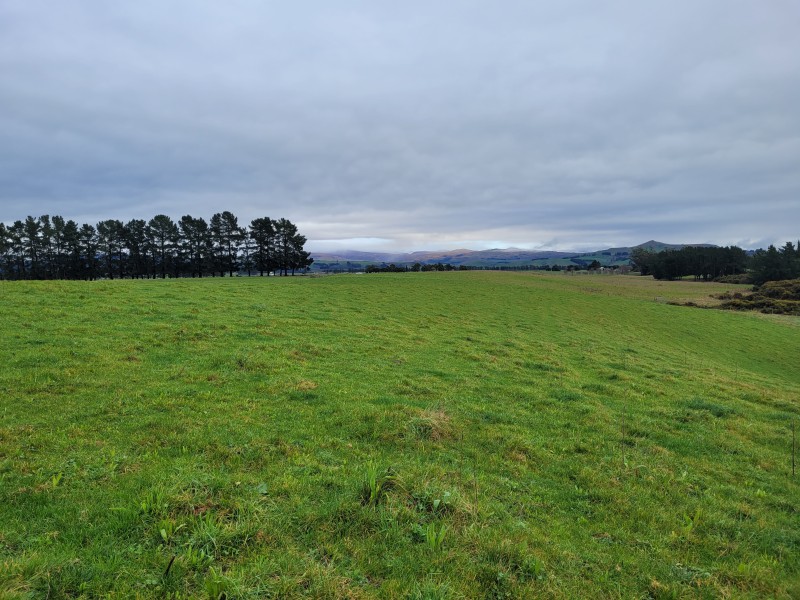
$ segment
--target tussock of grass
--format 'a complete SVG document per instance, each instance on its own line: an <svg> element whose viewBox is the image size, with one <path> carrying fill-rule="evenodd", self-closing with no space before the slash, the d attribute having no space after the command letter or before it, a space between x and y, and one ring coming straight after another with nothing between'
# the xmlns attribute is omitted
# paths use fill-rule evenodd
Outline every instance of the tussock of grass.
<svg viewBox="0 0 800 600"><path fill-rule="evenodd" d="M409 436L416 440L437 442L453 438L456 430L449 415L443 409L428 409L426 410L419 410L416 415L411 418L408 424L408 432Z"/></svg>
<svg viewBox="0 0 800 600"><path fill-rule="evenodd" d="M800 417L797 318L683 309L666 301L703 301L709 294L747 289L729 284L662 282L633 277L597 277L587 291L585 278L562 275L466 272L312 278L80 282L1 282L0 365L0 597L264 598L795 597L800 595L800 488L791 475L791 421Z"/></svg>

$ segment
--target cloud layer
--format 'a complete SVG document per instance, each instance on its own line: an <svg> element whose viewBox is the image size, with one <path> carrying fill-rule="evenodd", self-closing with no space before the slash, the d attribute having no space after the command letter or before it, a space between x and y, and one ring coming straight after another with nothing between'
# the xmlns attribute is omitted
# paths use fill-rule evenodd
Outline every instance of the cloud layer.
<svg viewBox="0 0 800 600"><path fill-rule="evenodd" d="M213 2L61 3L9 0L0 9L0 222L47 213L88 221L167 214L208 216L219 210L233 210L243 222L262 215L285 216L297 222L316 248L406 249L506 245L560 249L638 243L654 237L669 242L709 242L750 246L797 238L800 209L800 6L790 1L762 3L710 0L693 3L655 2L406 2L399 5L371 2Z"/></svg>

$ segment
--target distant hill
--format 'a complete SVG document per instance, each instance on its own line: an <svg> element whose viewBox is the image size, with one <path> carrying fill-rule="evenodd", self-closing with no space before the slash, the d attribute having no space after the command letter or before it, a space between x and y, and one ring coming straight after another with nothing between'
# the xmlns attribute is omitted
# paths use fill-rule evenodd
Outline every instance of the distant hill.
<svg viewBox="0 0 800 600"><path fill-rule="evenodd" d="M420 251L409 253L390 253L368 252L348 250L335 253L316 252L311 254L316 261L358 261L399 262L406 263L449 262L456 263L466 260L490 259L495 260L512 260L521 258L530 260L552 257L556 258L574 256L575 252L533 251L514 249L502 249L480 250L458 249L445 251Z"/></svg>
<svg viewBox="0 0 800 600"><path fill-rule="evenodd" d="M669 244L652 240L648 241L631 248L632 249L642 248L652 252L660 252L666 250L679 250L687 246L700 247L717 247L713 244Z"/></svg>
<svg viewBox="0 0 800 600"><path fill-rule="evenodd" d="M345 262L349 261L360 262L394 262L405 261L409 254L405 253L391 253L369 252L350 250L346 250L335 253L317 252L310 253L316 262L321 261L325 262L336 261Z"/></svg>
<svg viewBox="0 0 800 600"><path fill-rule="evenodd" d="M710 244L670 244L652 240L630 247L611 248L589 252L568 252L528 250L515 248L480 250L459 249L443 251L419 251L408 253L388 253L347 250L334 253L318 252L312 253L314 270L340 270L357 269L370 264L385 265L393 263L397 265L428 264L442 263L457 266L467 266L493 268L506 267L517 268L526 266L541 267L558 265L562 267L572 265L585 266L596 260L605 266L630 264L630 253L637 248L643 248L655 252L667 249L680 249L686 246L714 247Z"/></svg>

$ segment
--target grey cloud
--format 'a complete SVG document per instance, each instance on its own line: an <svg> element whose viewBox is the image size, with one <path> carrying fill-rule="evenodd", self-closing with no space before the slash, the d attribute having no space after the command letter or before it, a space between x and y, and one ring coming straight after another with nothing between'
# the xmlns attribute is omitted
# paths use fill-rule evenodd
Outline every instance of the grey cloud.
<svg viewBox="0 0 800 600"><path fill-rule="evenodd" d="M795 4L708 1L699 3L477 2L404 3L393 7L376 3L176 2L54 4L34 1L3 3L0 15L0 221L49 212L82 219L147 217L154 212L207 214L225 207L246 220L265 214L291 217L311 239L380 238L408 250L461 241L537 245L630 244L650 239L728 243L751 239L777 241L796 237L800 209L800 42L796 35L800 14Z"/></svg>

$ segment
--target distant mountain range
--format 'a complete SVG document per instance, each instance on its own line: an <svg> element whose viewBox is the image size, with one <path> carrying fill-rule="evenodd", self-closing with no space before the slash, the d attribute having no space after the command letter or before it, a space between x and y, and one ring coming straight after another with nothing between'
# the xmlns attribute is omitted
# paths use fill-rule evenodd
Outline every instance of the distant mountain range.
<svg viewBox="0 0 800 600"><path fill-rule="evenodd" d="M400 265L444 263L456 266L495 267L507 266L511 267L556 265L560 266L589 264L595 259L604 266L629 264L631 252L635 249L642 248L655 252L667 249L680 249L686 246L714 247L710 244L670 244L652 240L636 246L613 248L589 252L568 252L528 250L515 248L480 250L459 249L444 251L420 251L408 253L388 253L348 250L334 253L312 252L314 263L313 268L318 270L355 268L372 264L379 265L392 264Z"/></svg>

